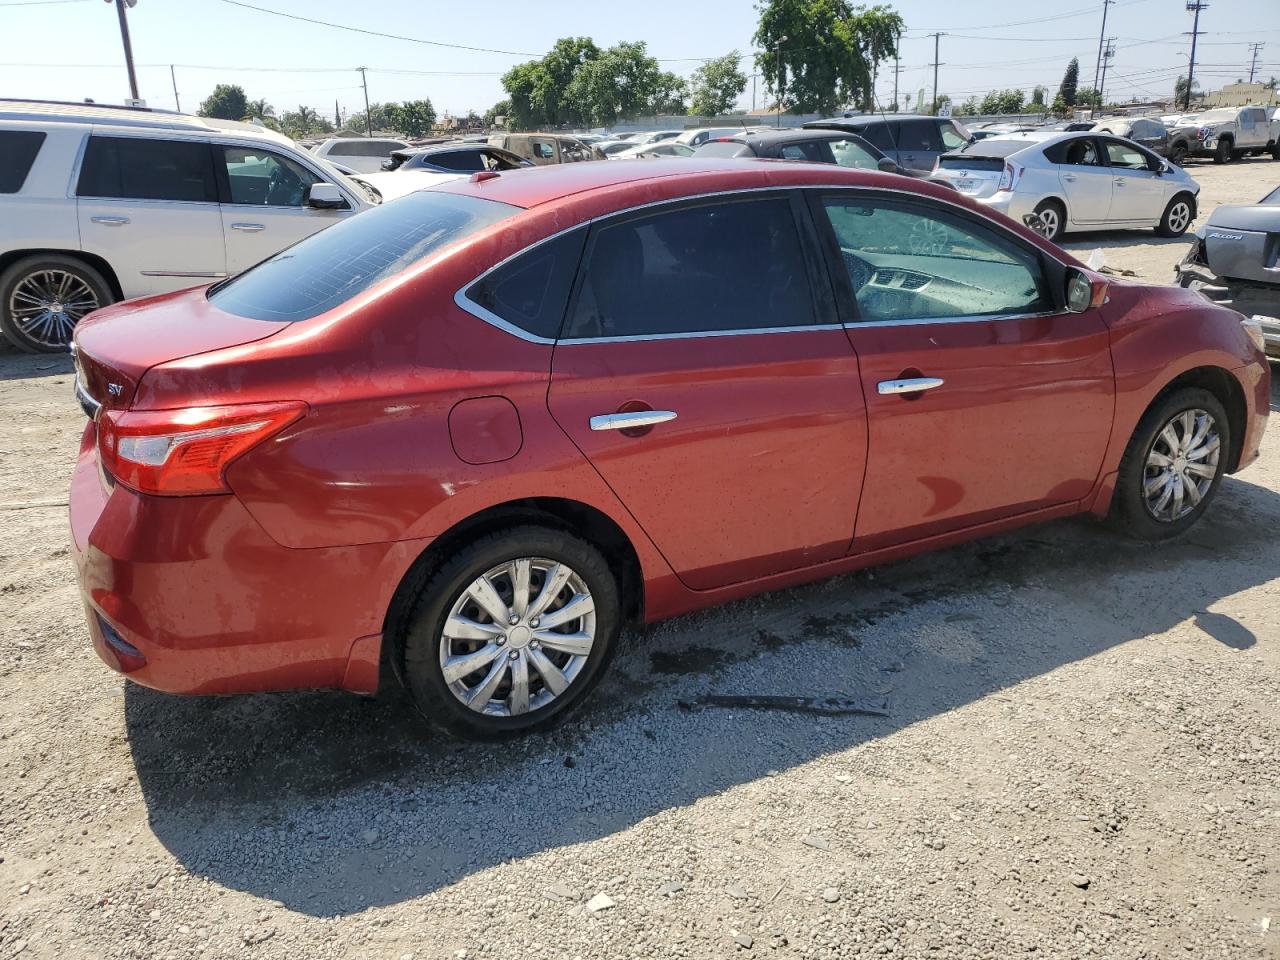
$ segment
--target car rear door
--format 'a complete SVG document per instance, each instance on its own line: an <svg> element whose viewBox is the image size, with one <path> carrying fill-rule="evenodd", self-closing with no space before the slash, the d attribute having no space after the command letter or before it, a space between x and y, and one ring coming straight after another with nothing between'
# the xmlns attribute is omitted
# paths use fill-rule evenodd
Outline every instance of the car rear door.
<svg viewBox="0 0 1280 960"><path fill-rule="evenodd" d="M555 348L548 401L552 415L646 531L685 586L706 590L844 556L853 530L864 466L866 423L856 355L834 315L830 289L804 209L796 197L779 192L739 194L649 207L592 226L564 330Z"/></svg>
<svg viewBox="0 0 1280 960"><path fill-rule="evenodd" d="M227 269L212 146L208 141L93 133L88 139L77 179L77 215L82 250L103 258L114 269L126 298L162 293L193 286L226 276Z"/></svg>
<svg viewBox="0 0 1280 960"><path fill-rule="evenodd" d="M1067 215L1069 222L1079 224L1103 223L1108 219L1112 200L1113 174L1110 168L1104 164L1096 137L1085 136L1072 138L1053 145L1044 154L1057 165L1059 182L1067 202Z"/></svg>
<svg viewBox="0 0 1280 960"><path fill-rule="evenodd" d="M1081 499L1094 489L1112 423L1114 384L1107 328L1098 312L1066 313L1057 292L1065 272L1031 245L983 217L948 204L898 198L872 191L825 191L812 197L815 215L827 227L828 254L849 336L859 357L869 428L867 466L853 550L859 552L921 539Z"/></svg>
<svg viewBox="0 0 1280 960"><path fill-rule="evenodd" d="M897 123L898 131L897 136L898 162L901 167L920 173L928 173L932 170L938 157L943 151L937 123L929 118L911 118L902 120Z"/></svg>

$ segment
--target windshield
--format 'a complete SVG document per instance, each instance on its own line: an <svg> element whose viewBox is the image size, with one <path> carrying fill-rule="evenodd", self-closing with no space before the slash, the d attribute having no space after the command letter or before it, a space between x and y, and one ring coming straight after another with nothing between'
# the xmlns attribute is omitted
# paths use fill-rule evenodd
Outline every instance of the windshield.
<svg viewBox="0 0 1280 960"><path fill-rule="evenodd" d="M308 319L333 308L436 251L521 211L519 207L474 197L426 191L420 191L345 220L298 243L240 274L209 289L208 300L221 310L242 317L280 322L294 322Z"/></svg>

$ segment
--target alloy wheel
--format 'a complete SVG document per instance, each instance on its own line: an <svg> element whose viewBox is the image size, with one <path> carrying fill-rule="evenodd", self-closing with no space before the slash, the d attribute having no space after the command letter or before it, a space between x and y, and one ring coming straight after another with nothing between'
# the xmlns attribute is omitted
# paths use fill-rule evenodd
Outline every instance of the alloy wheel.
<svg viewBox="0 0 1280 960"><path fill-rule="evenodd" d="M21 279L14 287L9 298L8 309L11 320L21 334L33 343L46 347L65 347L70 341L76 324L87 314L100 306L99 298L87 281L74 273L64 270L52 268L35 271Z"/></svg>
<svg viewBox="0 0 1280 960"><path fill-rule="evenodd" d="M1189 409L1174 415L1157 434L1147 454L1143 479L1143 496L1148 513L1158 521L1172 524L1195 510L1207 494L1218 472L1221 449L1221 437L1216 419L1204 409Z"/></svg>
<svg viewBox="0 0 1280 960"><path fill-rule="evenodd" d="M1168 219L1168 226L1171 232L1180 234L1186 231L1191 219L1191 213L1189 205L1184 201L1177 201L1170 209Z"/></svg>
<svg viewBox="0 0 1280 960"><path fill-rule="evenodd" d="M1058 212L1055 207L1049 206L1038 212L1042 226L1041 231L1044 236L1049 239L1054 239L1060 228L1060 222Z"/></svg>
<svg viewBox="0 0 1280 960"><path fill-rule="evenodd" d="M445 619L439 642L440 669L452 695L471 710L493 716L508 717L526 714L546 706L567 691L591 656L596 630L595 602L583 578L567 565L543 557L523 557L497 565L473 581L457 598Z"/></svg>

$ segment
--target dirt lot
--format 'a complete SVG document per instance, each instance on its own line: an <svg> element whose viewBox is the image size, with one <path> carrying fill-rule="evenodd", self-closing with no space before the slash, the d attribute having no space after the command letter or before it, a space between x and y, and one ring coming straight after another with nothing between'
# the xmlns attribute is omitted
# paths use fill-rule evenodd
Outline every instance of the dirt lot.
<svg viewBox="0 0 1280 960"><path fill-rule="evenodd" d="M1224 483L1218 501L1188 539L1158 548L1132 545L1090 522L1072 521L738 604L636 633L591 707L560 733L498 747L459 746L429 738L394 691L372 701L328 692L211 700L174 698L123 683L88 650L68 552L65 513L62 502L83 418L73 401L67 359L0 356L0 653L0 957L523 958L786 957L1280 958L1280 454L1272 442L1260 463ZM835 694L888 705L889 719L678 709L675 699L704 692ZM1165 283L1186 242L1115 233L1071 240L1080 255L1102 246L1110 264ZM1204 206L1256 199L1280 179L1280 164L1256 161L1221 168L1198 164ZM586 902L603 893L612 906L593 912Z"/></svg>

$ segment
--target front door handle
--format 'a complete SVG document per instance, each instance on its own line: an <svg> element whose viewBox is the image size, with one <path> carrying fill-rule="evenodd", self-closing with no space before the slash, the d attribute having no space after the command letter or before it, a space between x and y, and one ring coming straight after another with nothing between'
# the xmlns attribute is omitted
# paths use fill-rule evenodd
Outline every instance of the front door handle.
<svg viewBox="0 0 1280 960"><path fill-rule="evenodd" d="M1077 178L1075 175L1069 174L1063 174L1062 179L1067 182L1075 182Z"/></svg>
<svg viewBox="0 0 1280 960"><path fill-rule="evenodd" d="M590 429L594 431L623 430L649 427L676 419L677 413L673 411L651 410L633 411L594 416L589 419Z"/></svg>
<svg viewBox="0 0 1280 960"><path fill-rule="evenodd" d="M259 232L265 230L265 225L260 223L239 222L230 224L232 229L244 232Z"/></svg>
<svg viewBox="0 0 1280 960"><path fill-rule="evenodd" d="M880 395L890 395L916 393L934 389L944 384L944 380L940 378L922 377L915 378L879 381L877 390Z"/></svg>
<svg viewBox="0 0 1280 960"><path fill-rule="evenodd" d="M1126 181L1122 178L1116 177L1113 182L1115 186L1123 187Z"/></svg>
<svg viewBox="0 0 1280 960"><path fill-rule="evenodd" d="M94 216L90 218L91 222L105 225L114 226L126 225L130 223L130 218L119 216L107 216Z"/></svg>

